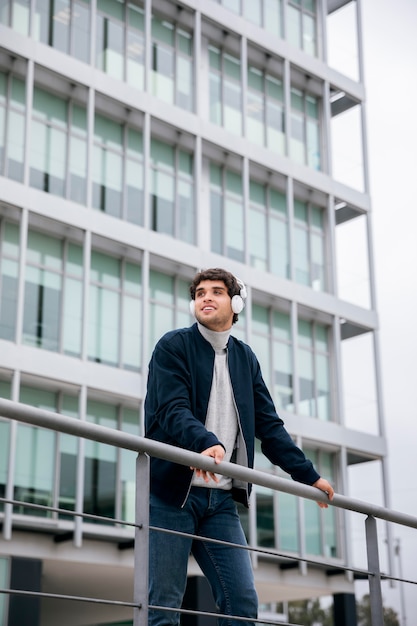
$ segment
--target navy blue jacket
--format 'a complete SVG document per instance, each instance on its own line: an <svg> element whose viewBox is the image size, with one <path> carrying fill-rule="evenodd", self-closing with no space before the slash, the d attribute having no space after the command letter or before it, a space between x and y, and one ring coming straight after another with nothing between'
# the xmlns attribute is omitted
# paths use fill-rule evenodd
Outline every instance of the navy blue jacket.
<svg viewBox="0 0 417 626"><path fill-rule="evenodd" d="M206 341L195 324L190 327L169 332L160 339L155 347L149 366L147 393L145 401L145 437L200 453L211 446L221 443L215 434L206 430L205 423L212 381L215 353L210 343ZM230 377L238 414L241 448L243 443L245 461L249 467L253 468L255 436L260 440L263 453L274 464L279 466L295 480L311 485L320 477L311 463L291 439L275 409L273 401L263 380L258 360L249 346L231 335L227 346ZM151 491L166 501L179 506L186 500L193 473L188 467L160 459L151 458ZM245 489L237 488L232 491L235 499L247 505L251 487L249 484Z"/></svg>

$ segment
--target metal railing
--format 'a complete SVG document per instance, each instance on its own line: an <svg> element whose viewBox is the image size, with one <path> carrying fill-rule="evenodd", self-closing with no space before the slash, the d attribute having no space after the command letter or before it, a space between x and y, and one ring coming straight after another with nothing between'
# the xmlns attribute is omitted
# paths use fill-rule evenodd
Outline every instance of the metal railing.
<svg viewBox="0 0 417 626"><path fill-rule="evenodd" d="M132 603L8 589L0 589L0 593L27 595L95 602L112 605L133 607L133 626L147 626L149 609L173 610L188 614L198 614L198 611L152 606L148 604L149 493L149 460L153 456L187 466L197 466L205 470L213 471L214 459L196 453L106 427L81 421L70 417L0 398L0 415L13 420L137 452L136 473L136 501L135 524L121 520L114 520L122 525L134 527L134 586ZM311 500L327 503L332 506L366 515L365 523L368 569L362 569L336 566L345 571L358 572L368 577L372 626L380 626L384 623L381 584L382 578L417 585L417 581L406 580L381 573L380 568L377 529L377 519L417 529L417 517L412 516L337 494L330 503L323 492L315 488L260 471L246 468L232 463L224 462L215 466L216 473ZM0 498L7 505L19 504L34 508L44 509L81 518L98 517L72 511ZM266 620L253 620L265 624ZM249 546L248 550L260 550ZM203 613L219 617L218 614ZM238 623L241 618L235 617ZM269 622L278 624L283 622Z"/></svg>

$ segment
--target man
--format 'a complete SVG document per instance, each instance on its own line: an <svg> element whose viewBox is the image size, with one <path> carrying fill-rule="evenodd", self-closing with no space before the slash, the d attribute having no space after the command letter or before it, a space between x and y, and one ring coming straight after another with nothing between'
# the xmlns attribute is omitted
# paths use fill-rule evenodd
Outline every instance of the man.
<svg viewBox="0 0 417 626"><path fill-rule="evenodd" d="M311 463L293 442L276 412L273 402L263 380L258 362L250 347L230 335L231 329L243 307L246 294L245 286L227 271L216 268L198 272L190 288L191 300L190 307L198 322L190 327L169 332L158 341L150 362L147 394L145 402L145 424L147 437L212 457L215 464L228 460L253 468L255 437L261 440L263 452L272 463L280 466L296 480L320 488L332 499L334 492L328 481L320 477ZM218 619L221 625L248 624L257 616L258 603L248 550L151 530L150 537L150 605L180 608L186 586L188 556L192 553L209 582L220 614L242 616L248 620L238 622L224 618ZM251 487L210 471L182 466L168 461L151 458L151 486L150 525L246 546L234 500L248 504ZM150 610L149 621L151 626L177 625L179 620L177 611Z"/></svg>

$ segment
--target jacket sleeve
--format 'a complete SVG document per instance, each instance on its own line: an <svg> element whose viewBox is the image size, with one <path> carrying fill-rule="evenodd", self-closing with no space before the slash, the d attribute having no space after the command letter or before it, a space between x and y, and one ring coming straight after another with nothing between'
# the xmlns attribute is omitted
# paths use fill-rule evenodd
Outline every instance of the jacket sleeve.
<svg viewBox="0 0 417 626"><path fill-rule="evenodd" d="M148 389L145 404L145 418L146 436L155 439L196 452L201 452L210 447L221 443L214 434L206 429L202 421L196 418L192 410L192 378L185 348L178 336L168 338L162 338L156 346L150 363L148 379Z"/></svg>
<svg viewBox="0 0 417 626"><path fill-rule="evenodd" d="M253 381L255 416L255 436L260 439L262 451L265 455L274 465L278 465L296 481L311 485L320 478L311 461L305 457L304 453L294 442L285 428L283 420L278 416L272 399L263 379L258 361L254 355L253 370Z"/></svg>

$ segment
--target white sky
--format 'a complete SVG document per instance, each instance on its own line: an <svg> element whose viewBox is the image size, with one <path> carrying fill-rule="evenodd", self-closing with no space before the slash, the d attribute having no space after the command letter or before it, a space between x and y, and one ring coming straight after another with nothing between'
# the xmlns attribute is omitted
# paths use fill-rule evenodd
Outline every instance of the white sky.
<svg viewBox="0 0 417 626"><path fill-rule="evenodd" d="M389 455L389 475L391 499L391 508L417 517L417 404L414 394L417 387L417 193L417 0L362 0L369 160L373 214L374 255L377 284L377 307L379 311L383 393ZM417 531L396 525L393 529L393 536L400 539L403 578L417 581ZM408 584L404 588L407 625L411 626L417 618L417 586ZM383 593L385 604L392 607L401 615L401 596L399 586L392 590L384 582ZM372 486L368 482L357 496L365 501Z"/></svg>

